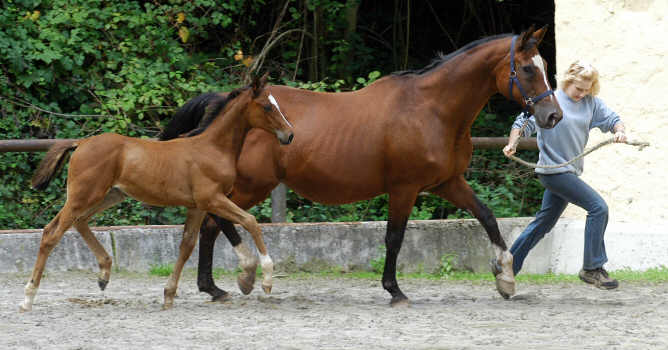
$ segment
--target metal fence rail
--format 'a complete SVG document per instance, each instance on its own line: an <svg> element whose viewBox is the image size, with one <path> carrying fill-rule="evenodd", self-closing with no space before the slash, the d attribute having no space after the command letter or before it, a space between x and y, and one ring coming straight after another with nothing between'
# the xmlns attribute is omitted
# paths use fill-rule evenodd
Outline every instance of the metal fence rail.
<svg viewBox="0 0 668 350"><path fill-rule="evenodd" d="M75 139L18 139L14 140L0 140L0 152L39 152L46 151L56 142L60 140L67 140L71 141ZM504 137L472 137L474 148L479 149L501 149L508 143L508 138ZM537 150L536 138L522 138L517 149L532 150Z"/></svg>

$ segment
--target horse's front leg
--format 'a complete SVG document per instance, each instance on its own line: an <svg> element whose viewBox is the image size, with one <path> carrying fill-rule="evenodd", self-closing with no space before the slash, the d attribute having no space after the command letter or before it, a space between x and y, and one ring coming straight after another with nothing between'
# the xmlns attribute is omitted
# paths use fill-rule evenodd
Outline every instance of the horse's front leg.
<svg viewBox="0 0 668 350"><path fill-rule="evenodd" d="M180 245L178 258L173 271L169 278L164 290L164 309L168 309L172 307L178 286L179 279L184 265L190 256L197 242L199 229L207 212L192 208L187 210L187 218L184 227L183 237Z"/></svg>
<svg viewBox="0 0 668 350"><path fill-rule="evenodd" d="M405 189L403 190L394 190L390 193L387 228L385 240L386 248L386 256L382 279L383 288L392 295L391 306L408 305L408 299L400 289L396 277L396 267L398 254L401 248L408 218L413 207L418 193L416 189Z"/></svg>
<svg viewBox="0 0 668 350"><path fill-rule="evenodd" d="M442 184L431 191L433 193L449 201L459 208L469 211L481 224L486 231L496 251L496 259L493 261L492 266L496 281L496 286L499 293L506 299L515 294L515 281L512 267L513 263L513 256L508 250L504 240L501 235L498 227L496 218L489 208L484 205L475 195L473 191L465 180L463 176L460 175L447 182Z"/></svg>

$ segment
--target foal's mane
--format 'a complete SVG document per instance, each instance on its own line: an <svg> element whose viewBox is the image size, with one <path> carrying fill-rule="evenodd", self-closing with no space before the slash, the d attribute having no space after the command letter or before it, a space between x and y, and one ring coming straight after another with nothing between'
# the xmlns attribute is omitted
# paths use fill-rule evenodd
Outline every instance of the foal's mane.
<svg viewBox="0 0 668 350"><path fill-rule="evenodd" d="M198 96L190 100L176 112L165 128L158 136L158 140L170 140L178 137L183 133L187 132L186 136L188 137L200 134L212 123L228 103L238 96L241 92L250 88L250 85L244 87L238 88L223 96L217 93L206 93Z"/></svg>
<svg viewBox="0 0 668 350"><path fill-rule="evenodd" d="M495 40L505 38L514 35L507 33L482 38L467 44L453 52L446 55L442 53L438 53L438 57L434 58L428 65L420 69L399 71L391 74L396 76L413 75L422 75L438 69L443 64L444 64L460 54L468 51L476 47ZM525 49L535 44L535 39L531 38L527 43Z"/></svg>

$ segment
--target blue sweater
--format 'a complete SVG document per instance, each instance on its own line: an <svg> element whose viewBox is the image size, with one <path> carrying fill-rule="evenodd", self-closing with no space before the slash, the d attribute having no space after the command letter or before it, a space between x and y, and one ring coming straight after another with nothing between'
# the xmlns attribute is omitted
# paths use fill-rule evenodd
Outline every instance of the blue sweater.
<svg viewBox="0 0 668 350"><path fill-rule="evenodd" d="M618 115L606 106L602 100L596 97L588 95L576 103L563 90L559 89L555 93L563 113L563 119L552 129L537 128L534 115L530 117L521 135L527 137L537 132L537 140L539 151L538 165L553 165L567 162L583 152L589 137L589 131L594 128L598 128L603 132L611 132L620 119ZM536 173L543 174L552 174L570 172L580 175L583 171L584 159L579 160L565 167L548 169L540 168L535 169ZM520 129L527 118L520 115L516 119L512 126L513 129Z"/></svg>

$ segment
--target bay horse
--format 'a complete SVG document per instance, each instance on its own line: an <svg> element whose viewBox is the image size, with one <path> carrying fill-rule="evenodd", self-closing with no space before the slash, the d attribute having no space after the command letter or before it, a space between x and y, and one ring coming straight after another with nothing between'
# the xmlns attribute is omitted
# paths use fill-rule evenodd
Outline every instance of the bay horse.
<svg viewBox="0 0 668 350"><path fill-rule="evenodd" d="M293 138L291 126L279 109L276 100L266 86L267 74L250 85L230 92L227 96L211 99L204 118L208 124L195 132L196 136L163 142L127 137L112 133L107 133L75 141L64 141L53 145L40 164L32 180L33 188L44 189L63 165L69 151L76 149L70 158L67 182L67 199L62 209L44 229L34 269L25 289L25 300L20 306L21 311L31 311L48 256L68 228L73 225L96 256L100 269L98 284L103 291L109 281L112 259L90 230L88 222L93 215L118 203L128 196L155 206L186 206L188 210L177 262L164 290L164 308L172 307L182 268L195 246L202 221L208 212L240 224L255 237L261 238L261 230L255 218L240 208L227 197L232 190L236 175L236 162L246 136L250 128L260 128L276 135L281 144L289 144ZM267 268L263 284L270 286L273 267L261 239L256 242L263 260L263 268ZM258 266L256 261L243 261L242 265Z"/></svg>
<svg viewBox="0 0 668 350"><path fill-rule="evenodd" d="M281 181L307 200L334 205L366 200L385 193L389 194L388 224L385 238L386 256L381 285L391 294L391 305L407 303L408 299L399 287L396 278L396 261L403 239L408 217L419 193L427 190L470 212L484 227L496 251L494 269L497 290L505 299L514 294L515 282L512 270L512 256L500 234L495 216L475 195L463 177L472 157L471 127L476 117L492 95L499 93L519 103L534 116L539 127L552 128L561 120L562 112L547 80L545 63L537 48L544 36L547 27L535 31L533 27L517 36L509 34L490 37L473 42L446 56L442 56L421 70L401 72L385 77L358 91L337 93L314 92L283 86L272 86L272 93L280 99L284 111L294 117L292 121L300 138L288 148L277 148L267 133L261 130L251 130L243 146L237 166L238 174L230 199L243 208L247 209L264 200ZM247 250L238 233L229 221L214 216L202 226L199 256L198 288L216 298L226 298L227 293L216 286L211 276L213 246L221 228L241 260L249 259L241 254ZM201 117L203 108L195 105L194 101L204 105L203 96L188 103L176 113L161 136L163 140L173 138L195 126ZM245 293L250 292L246 285L240 289Z"/></svg>

